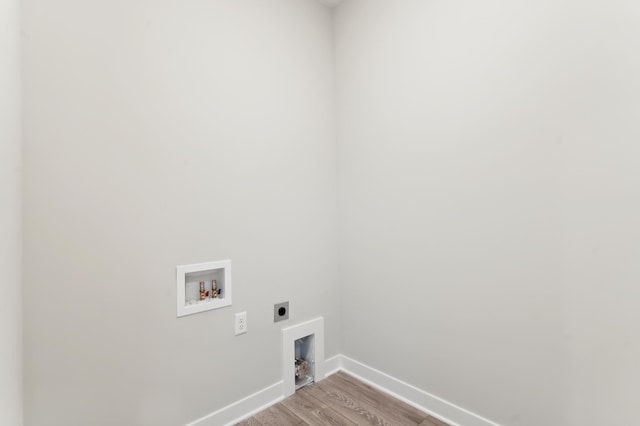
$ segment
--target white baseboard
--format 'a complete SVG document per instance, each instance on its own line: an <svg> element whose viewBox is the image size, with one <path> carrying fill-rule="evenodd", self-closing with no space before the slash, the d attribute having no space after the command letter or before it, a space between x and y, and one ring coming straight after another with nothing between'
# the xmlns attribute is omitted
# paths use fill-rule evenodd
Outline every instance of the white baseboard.
<svg viewBox="0 0 640 426"><path fill-rule="evenodd" d="M339 354L324 360L325 378L333 374L334 374L342 369L342 355Z"/></svg>
<svg viewBox="0 0 640 426"><path fill-rule="evenodd" d="M501 426L494 422L445 400L364 364L343 355L339 355L340 369L370 385L435 417L453 426Z"/></svg>
<svg viewBox="0 0 640 426"><path fill-rule="evenodd" d="M281 381L251 395L209 414L186 425L187 426L231 426L281 401L284 397L283 382Z"/></svg>
<svg viewBox="0 0 640 426"><path fill-rule="evenodd" d="M341 370L384 392L421 410L453 426L501 426L494 422L445 400L346 356L340 354L324 360L325 377ZM231 426L281 401L284 397L284 389L283 380L262 390L190 423L185 426Z"/></svg>

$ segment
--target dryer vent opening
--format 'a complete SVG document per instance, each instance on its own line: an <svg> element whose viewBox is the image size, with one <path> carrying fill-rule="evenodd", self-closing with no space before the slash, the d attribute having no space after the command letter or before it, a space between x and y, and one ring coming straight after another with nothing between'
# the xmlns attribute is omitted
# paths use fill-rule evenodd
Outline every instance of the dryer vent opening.
<svg viewBox="0 0 640 426"><path fill-rule="evenodd" d="M296 390L306 385L315 381L315 372L314 345L315 335L312 334L295 340L295 368L294 372L295 376L295 386Z"/></svg>
<svg viewBox="0 0 640 426"><path fill-rule="evenodd" d="M285 398L294 394L296 390L308 384L321 381L325 378L324 331L324 320L320 317L282 329L282 369L283 391Z"/></svg>

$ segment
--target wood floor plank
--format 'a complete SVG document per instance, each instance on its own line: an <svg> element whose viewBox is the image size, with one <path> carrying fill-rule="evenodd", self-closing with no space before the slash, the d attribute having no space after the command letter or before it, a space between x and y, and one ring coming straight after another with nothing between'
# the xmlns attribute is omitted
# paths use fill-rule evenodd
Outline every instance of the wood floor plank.
<svg viewBox="0 0 640 426"><path fill-rule="evenodd" d="M339 372L320 382L303 387L293 395L281 402L236 425L236 426L357 426L363 425L380 426L450 426L445 423L376 389L345 373Z"/></svg>
<svg viewBox="0 0 640 426"><path fill-rule="evenodd" d="M448 424L434 417L430 416L429 416L418 426L449 426Z"/></svg>
<svg viewBox="0 0 640 426"><path fill-rule="evenodd" d="M417 418L405 417L402 414L395 411L393 406L389 406L386 394L378 393L376 397L368 398L356 390L350 389L345 385L349 384L345 381L340 381L338 377L334 379L323 382L325 386L328 386L359 403L363 407L380 418L393 425L416 426L426 418L426 415L421 415Z"/></svg>
<svg viewBox="0 0 640 426"><path fill-rule="evenodd" d="M259 421L262 426L297 426L305 423L303 420L291 412L290 410L280 403L273 406L259 413L254 416L257 421Z"/></svg>
<svg viewBox="0 0 640 426"><path fill-rule="evenodd" d="M339 413L317 399L306 397L300 393L296 393L282 402L288 409L303 420L307 425L314 426L330 425L333 426L357 426L357 424L351 421Z"/></svg>
<svg viewBox="0 0 640 426"><path fill-rule="evenodd" d="M354 422L359 425L386 426L390 426L395 425L393 421L379 412L374 408L365 403L356 400L350 395L344 392L332 385L324 384L321 382L306 387L302 389L303 395L307 394L319 400Z"/></svg>
<svg viewBox="0 0 640 426"><path fill-rule="evenodd" d="M346 392L350 393L353 397L362 399L379 410L404 424L419 424L427 418L428 414L382 392L366 384L343 372L339 372L327 378L325 382L330 383L334 383Z"/></svg>
<svg viewBox="0 0 640 426"><path fill-rule="evenodd" d="M264 426L253 417L251 417L241 422L236 424L235 426Z"/></svg>

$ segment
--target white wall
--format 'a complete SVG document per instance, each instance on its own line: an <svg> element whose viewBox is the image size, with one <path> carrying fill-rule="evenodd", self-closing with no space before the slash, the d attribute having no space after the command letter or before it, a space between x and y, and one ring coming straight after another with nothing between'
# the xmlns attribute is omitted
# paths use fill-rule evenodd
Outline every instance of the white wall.
<svg viewBox="0 0 640 426"><path fill-rule="evenodd" d="M20 131L20 63L19 40L19 8L17 0L0 0L0 425L22 425L22 373L21 276L21 154Z"/></svg>
<svg viewBox="0 0 640 426"><path fill-rule="evenodd" d="M343 289L343 347L345 354L504 425L636 425L640 420L633 399L640 393L638 327L638 219L640 76L639 28L640 5L626 1L555 2L372 0L349 0L336 10L336 47L339 114L340 266Z"/></svg>
<svg viewBox="0 0 640 426"><path fill-rule="evenodd" d="M336 266L336 158L333 123L331 11L314 0L223 0L209 1L159 0L61 1L24 0L25 155L25 404L27 425L182 425L281 380L280 328L320 315L326 316L327 356L337 354L340 334ZM176 319L175 265L228 258L233 259L234 307ZM273 325L273 303L290 300L290 321ZM233 336L233 313L247 310L249 334Z"/></svg>
<svg viewBox="0 0 640 426"><path fill-rule="evenodd" d="M327 356L343 353L505 425L636 425L640 420L633 399L640 392L637 295L638 147L640 6L628 1L491 1L349 0L334 11L334 34L329 12L312 0L123 1L24 0L25 156L24 160L25 406L27 425L105 424L180 425L280 380L280 327L271 322L272 303L288 299L293 307L288 325L321 314L327 318ZM0 92L14 94L0 99L2 154L2 215L2 228L14 232L3 248L3 307L3 340L19 341L17 296L19 277L19 146L17 124L17 69L0 66ZM225 258L234 260L234 307L176 320L174 265ZM336 153L332 129L332 36L335 44L339 115L339 269L336 265ZM16 60L16 22L0 25L0 61ZM0 365L11 391L19 388L19 352ZM249 334L233 337L233 313L248 311ZM19 418L19 401L1 398L14 409L0 411ZM2 0L2 7L15 11L15 2Z"/></svg>
<svg viewBox="0 0 640 426"><path fill-rule="evenodd" d="M640 393L640 302L640 270L638 263L640 252L638 219L640 211L640 73L640 3L617 0L610 2L590 1L578 8L562 10L574 30L568 38L573 48L568 55L564 80L570 99L563 104L563 185L564 234L562 247L566 271L565 285L566 311L565 338L568 355L567 371L571 390L568 408L572 425L595 425L610 424L630 426L640 424L640 414L637 409L637 397Z"/></svg>

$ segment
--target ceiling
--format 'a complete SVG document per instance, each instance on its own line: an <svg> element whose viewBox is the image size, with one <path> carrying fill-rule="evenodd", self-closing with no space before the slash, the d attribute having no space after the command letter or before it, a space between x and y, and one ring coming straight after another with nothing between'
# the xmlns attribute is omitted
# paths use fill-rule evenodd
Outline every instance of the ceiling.
<svg viewBox="0 0 640 426"><path fill-rule="evenodd" d="M317 0L324 4L330 7L332 7L336 6L342 2L344 0Z"/></svg>

